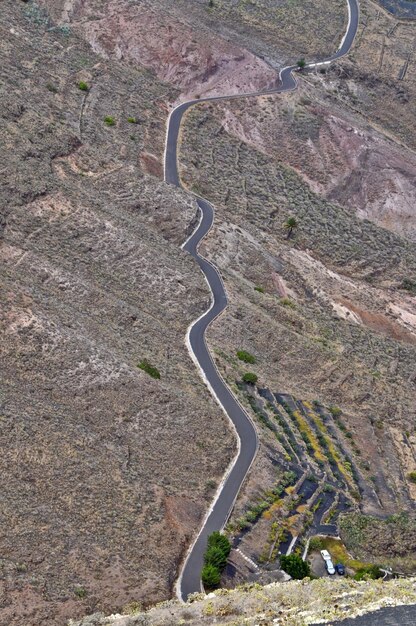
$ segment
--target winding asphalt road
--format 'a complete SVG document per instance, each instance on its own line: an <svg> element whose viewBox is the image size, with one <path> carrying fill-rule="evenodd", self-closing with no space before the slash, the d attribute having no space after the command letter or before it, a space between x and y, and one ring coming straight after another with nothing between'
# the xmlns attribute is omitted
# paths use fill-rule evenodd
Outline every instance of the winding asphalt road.
<svg viewBox="0 0 416 626"><path fill-rule="evenodd" d="M214 218L214 210L211 204L202 198L196 197L200 212L200 221L195 231L182 247L195 259L202 271L211 290L212 300L210 309L190 326L186 340L189 351L205 382L235 428L238 440L238 452L220 486L198 534L189 550L177 583L177 594L180 599L185 600L190 594L201 590L200 574L203 563L203 556L209 534L224 527L228 519L241 486L256 455L258 444L257 432L252 420L231 392L216 368L206 344L205 333L212 321L226 309L228 302L226 292L219 272L215 266L198 253L198 246L212 226ZM279 76L280 81L276 88L259 92L194 100L183 103L175 108L169 116L167 131L165 157L165 182L181 187L178 164L179 133L184 113L191 107L202 102L259 96L269 94L277 94L296 89L297 85L293 72L297 70L297 66L289 66L282 69ZM347 30L338 50L324 61L306 64L306 68L313 68L326 65L348 53L353 43L357 31L359 19L359 0L346 0L348 4L349 18Z"/></svg>

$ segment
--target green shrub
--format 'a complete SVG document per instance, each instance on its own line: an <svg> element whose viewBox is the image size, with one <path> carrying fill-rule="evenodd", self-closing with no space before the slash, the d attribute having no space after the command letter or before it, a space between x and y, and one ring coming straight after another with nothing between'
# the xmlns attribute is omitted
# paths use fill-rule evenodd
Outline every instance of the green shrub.
<svg viewBox="0 0 416 626"><path fill-rule="evenodd" d="M257 375L253 373L248 372L244 374L242 380L246 383L253 384L253 385L257 383L258 379L258 377Z"/></svg>
<svg viewBox="0 0 416 626"><path fill-rule="evenodd" d="M294 554L289 555L282 555L280 558L280 564L283 570L287 573L294 579L298 579L300 580L310 575L310 567L307 562L302 560L301 556Z"/></svg>
<svg viewBox="0 0 416 626"><path fill-rule="evenodd" d="M244 350L240 350L236 352L238 359L242 361L250 364L254 364L256 361L255 357L248 352Z"/></svg>
<svg viewBox="0 0 416 626"><path fill-rule="evenodd" d="M106 116L104 119L104 123L108 126L114 126L116 122L115 121L114 117L110 116Z"/></svg>
<svg viewBox="0 0 416 626"><path fill-rule="evenodd" d="M81 586L77 586L74 591L76 596L81 599L85 598L87 596L87 592L85 588Z"/></svg>
<svg viewBox="0 0 416 626"><path fill-rule="evenodd" d="M416 471L412 471L407 474L407 477L411 482L416 484Z"/></svg>
<svg viewBox="0 0 416 626"><path fill-rule="evenodd" d="M160 379L161 377L159 370L155 367L151 365L147 359L143 359L138 365L138 368L142 369L144 371L152 377L156 379Z"/></svg>
<svg viewBox="0 0 416 626"><path fill-rule="evenodd" d="M411 293L416 294L416 281L412 280L408 278L404 278L400 286L401 288L410 292Z"/></svg>
<svg viewBox="0 0 416 626"><path fill-rule="evenodd" d="M256 286L255 285L254 290L260 293L264 293L264 288L260 286Z"/></svg>
<svg viewBox="0 0 416 626"><path fill-rule="evenodd" d="M309 551L317 551L323 549L323 543L322 539L318 537L313 537L315 538L312 538L309 544Z"/></svg>
<svg viewBox="0 0 416 626"><path fill-rule="evenodd" d="M80 81L78 84L78 88L82 91L86 92L89 91L89 87L87 83L83 81Z"/></svg>
<svg viewBox="0 0 416 626"><path fill-rule="evenodd" d="M296 306L289 298L281 298L279 302L282 305L293 309L297 307Z"/></svg>
<svg viewBox="0 0 416 626"><path fill-rule="evenodd" d="M132 124L137 124L137 119L134 117L129 117L128 116L127 121Z"/></svg>
<svg viewBox="0 0 416 626"><path fill-rule="evenodd" d="M370 565L363 568L358 569L354 577L355 580L358 581L369 579L377 579L383 577L383 574L380 569L377 565Z"/></svg>
<svg viewBox="0 0 416 626"><path fill-rule="evenodd" d="M221 574L219 570L214 565L210 564L206 564L202 569L201 576L203 584L206 589L212 589L218 586L221 578Z"/></svg>
<svg viewBox="0 0 416 626"><path fill-rule="evenodd" d="M342 410L338 407L332 406L328 408L333 417L335 418L339 417L342 413Z"/></svg>

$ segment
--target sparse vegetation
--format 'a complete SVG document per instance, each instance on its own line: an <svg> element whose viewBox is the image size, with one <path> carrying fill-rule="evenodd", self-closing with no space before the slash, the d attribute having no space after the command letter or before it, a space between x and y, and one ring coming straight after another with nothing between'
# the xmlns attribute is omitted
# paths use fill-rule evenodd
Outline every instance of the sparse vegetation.
<svg viewBox="0 0 416 626"><path fill-rule="evenodd" d="M286 297L287 298L281 298L279 301L279 303L283 306L294 309L296 308L296 306L293 301Z"/></svg>
<svg viewBox="0 0 416 626"><path fill-rule="evenodd" d="M137 120L136 117L131 116L127 118L127 121L132 124L137 124Z"/></svg>
<svg viewBox="0 0 416 626"><path fill-rule="evenodd" d="M353 578L357 581L365 580L382 578L383 574L380 569L377 565L368 565L368 566L358 569Z"/></svg>
<svg viewBox="0 0 416 626"><path fill-rule="evenodd" d="M365 562L363 566L376 563L393 566L404 572L414 572L416 568L416 520L414 515L404 512L382 519L368 515L364 515L357 512L341 515L339 524L341 536L347 547L355 556Z"/></svg>
<svg viewBox="0 0 416 626"><path fill-rule="evenodd" d="M89 91L89 87L87 83L83 81L79 81L78 84L78 88L82 91L86 92Z"/></svg>
<svg viewBox="0 0 416 626"><path fill-rule="evenodd" d="M401 284L401 288L413 294L416 294L416 281L408 278L403 279L403 280Z"/></svg>

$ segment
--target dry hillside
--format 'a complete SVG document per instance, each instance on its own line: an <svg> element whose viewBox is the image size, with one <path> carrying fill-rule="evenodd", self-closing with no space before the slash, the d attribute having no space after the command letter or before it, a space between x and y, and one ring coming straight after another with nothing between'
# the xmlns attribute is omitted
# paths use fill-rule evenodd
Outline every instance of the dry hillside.
<svg viewBox="0 0 416 626"><path fill-rule="evenodd" d="M193 196L163 184L162 160L166 119L173 102L200 95L241 92L276 85L278 67L288 59L321 56L337 47L347 17L344 0L217 1L212 9L203 0L7 1L2 2L0 81L3 129L0 166L5 183L0 192L1 355L2 531L0 542L0 622L13 626L59 625L88 613L116 611L132 601L151 602L169 598L182 557L236 448L228 424L197 375L183 342L187 327L208 305L209 293L193 261L179 249L197 215ZM416 468L416 360L415 87L412 62L416 24L398 21L371 1L363 0L360 32L352 55L324 73L304 74L298 93L195 107L186 118L180 155L184 184L214 202L217 220L202 250L222 271L231 307L210 329L208 340L222 373L256 420L261 436L261 451L232 518L233 524L282 472L297 467L339 480L314 432L322 411L327 445L337 445L342 492L355 512L384 516L405 510L413 517L416 488L407 475ZM274 519L263 517L246 535L253 559L260 557ZM241 348L255 355L258 387L249 392L240 384L247 367L235 358ZM305 421L285 406L265 402L260 389L287 396L304 407ZM266 425L276 413L289 423L295 453L292 459L278 426ZM289 240L282 223L293 215L299 226ZM154 379L137 366L145 359L161 373ZM375 556L385 557L387 541Z"/></svg>

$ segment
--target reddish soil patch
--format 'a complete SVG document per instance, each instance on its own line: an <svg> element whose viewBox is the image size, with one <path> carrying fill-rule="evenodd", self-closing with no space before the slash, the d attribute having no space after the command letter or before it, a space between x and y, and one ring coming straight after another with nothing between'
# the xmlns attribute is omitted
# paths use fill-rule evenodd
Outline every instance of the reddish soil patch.
<svg viewBox="0 0 416 626"><path fill-rule="evenodd" d="M345 306L358 315L364 325L373 330L388 336L396 340L408 343L416 344L416 336L383 314L369 311L361 308L345 298L341 297L335 301Z"/></svg>
<svg viewBox="0 0 416 626"><path fill-rule="evenodd" d="M140 165L142 170L146 173L152 175L161 179L163 178L163 168L162 164L155 156L145 152L140 155Z"/></svg>

